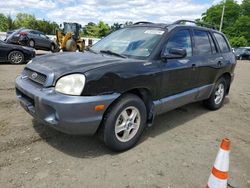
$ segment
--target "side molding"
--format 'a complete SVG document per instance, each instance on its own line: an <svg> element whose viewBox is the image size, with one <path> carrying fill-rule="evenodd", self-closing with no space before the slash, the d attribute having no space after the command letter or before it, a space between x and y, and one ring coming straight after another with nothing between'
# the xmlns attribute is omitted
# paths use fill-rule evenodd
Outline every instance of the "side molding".
<svg viewBox="0 0 250 188"><path fill-rule="evenodd" d="M214 86L214 84L209 84L211 85L201 86L203 87L196 88L180 93L164 98L154 101L153 100L154 106L154 114L157 115L161 114L187 104L199 101L204 100L209 98L213 90Z"/></svg>

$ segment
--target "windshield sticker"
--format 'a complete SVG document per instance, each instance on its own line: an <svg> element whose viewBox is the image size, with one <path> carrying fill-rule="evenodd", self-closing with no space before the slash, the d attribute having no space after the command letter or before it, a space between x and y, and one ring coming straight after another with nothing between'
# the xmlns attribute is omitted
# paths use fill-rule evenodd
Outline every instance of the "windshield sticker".
<svg viewBox="0 0 250 188"><path fill-rule="evenodd" d="M161 35L165 32L164 31L156 30L147 30L143 33L148 34Z"/></svg>

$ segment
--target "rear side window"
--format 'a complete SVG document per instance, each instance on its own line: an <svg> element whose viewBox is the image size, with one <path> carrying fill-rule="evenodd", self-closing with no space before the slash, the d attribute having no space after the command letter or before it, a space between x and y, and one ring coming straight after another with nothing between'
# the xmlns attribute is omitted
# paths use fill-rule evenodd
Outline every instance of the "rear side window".
<svg viewBox="0 0 250 188"><path fill-rule="evenodd" d="M190 34L189 30L179 30L181 31L177 31L174 35L173 34L170 38L167 43L166 47L167 53L168 53L171 48L179 48L186 49L187 54L187 58L188 57L192 56L192 47Z"/></svg>
<svg viewBox="0 0 250 188"><path fill-rule="evenodd" d="M218 33L214 33L214 35L217 41L220 48L220 49L223 53L231 51L230 50L228 44L225 39L224 36Z"/></svg>
<svg viewBox="0 0 250 188"><path fill-rule="evenodd" d="M211 47L209 38L208 33L207 31L199 30L194 30L195 47L195 51L197 55L201 55L212 54L212 47Z"/></svg>
<svg viewBox="0 0 250 188"><path fill-rule="evenodd" d="M215 53L217 53L217 49L213 39L210 33L208 33L209 39L211 46L212 51L213 55Z"/></svg>

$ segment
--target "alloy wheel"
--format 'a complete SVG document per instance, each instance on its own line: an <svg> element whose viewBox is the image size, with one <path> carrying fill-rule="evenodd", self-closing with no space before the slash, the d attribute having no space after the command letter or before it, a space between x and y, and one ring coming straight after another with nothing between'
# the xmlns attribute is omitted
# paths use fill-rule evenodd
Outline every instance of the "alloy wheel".
<svg viewBox="0 0 250 188"><path fill-rule="evenodd" d="M141 116L139 111L136 107L132 106L131 106L129 107L128 107L121 112L116 121L115 128L115 134L117 139L122 142L127 142L133 138L136 134L140 126L141 122Z"/></svg>

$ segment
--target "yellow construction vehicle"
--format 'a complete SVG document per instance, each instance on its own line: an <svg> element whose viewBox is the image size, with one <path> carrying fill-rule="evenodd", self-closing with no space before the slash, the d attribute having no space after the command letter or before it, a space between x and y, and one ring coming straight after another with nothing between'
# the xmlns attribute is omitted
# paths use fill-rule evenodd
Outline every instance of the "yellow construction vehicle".
<svg viewBox="0 0 250 188"><path fill-rule="evenodd" d="M81 25L77 23L70 23L64 22L63 25L63 29L61 30L57 30L56 33L56 37L57 43L60 49L64 51L77 51L75 50L83 51L85 47L85 41L80 38L80 33Z"/></svg>

